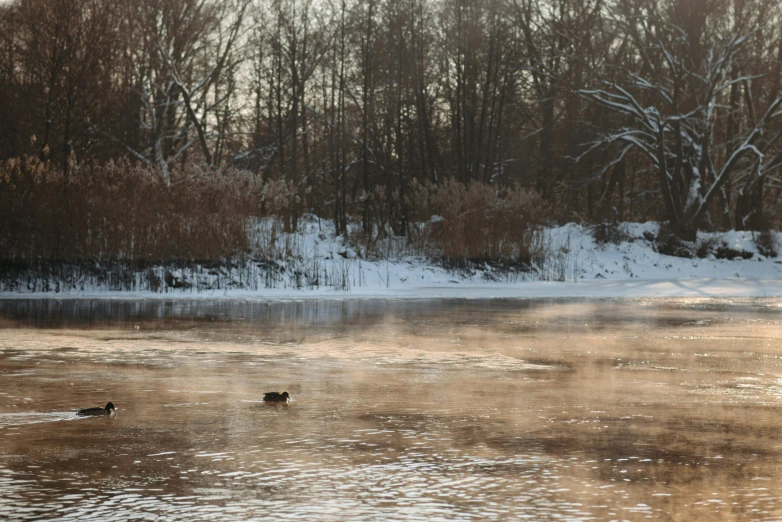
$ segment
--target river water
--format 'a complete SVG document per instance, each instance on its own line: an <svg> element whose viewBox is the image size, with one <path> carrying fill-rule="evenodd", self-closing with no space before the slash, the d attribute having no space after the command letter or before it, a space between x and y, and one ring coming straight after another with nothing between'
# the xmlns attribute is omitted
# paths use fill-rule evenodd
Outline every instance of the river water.
<svg viewBox="0 0 782 522"><path fill-rule="evenodd" d="M0 301L0 519L196 520L299 519L311 520L424 519L643 520L781 519L782 506L782 299L642 299L638 300L347 300L266 303L54 300ZM110 417L79 418L75 409L103 405L111 400L119 411ZM262 403L264 391L288 391L294 400L288 406Z"/></svg>

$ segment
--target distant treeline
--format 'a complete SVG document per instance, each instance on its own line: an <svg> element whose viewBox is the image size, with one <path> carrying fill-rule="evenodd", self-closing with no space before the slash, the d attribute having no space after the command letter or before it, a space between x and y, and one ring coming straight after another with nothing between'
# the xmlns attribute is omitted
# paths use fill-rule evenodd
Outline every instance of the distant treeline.
<svg viewBox="0 0 782 522"><path fill-rule="evenodd" d="M58 205L96 229L68 231L121 255L148 250L156 256L213 256L212 248L229 256L248 247L241 240L216 237L236 216L263 215L282 205L286 230L296 230L299 217L308 212L334 219L339 233L359 222L368 243L384 235L412 235L427 218L415 203L426 191L477 196L487 191L498 201L524 201L530 210L500 223L477 207L466 210L479 238L506 225L524 228L542 216L563 221L660 220L677 238L692 239L699 228L766 229L780 225L782 146L782 4L777 0L123 0L13 0L0 4L0 160L6 161L0 199L33 198L35 208L15 203L5 209L4 238L6 249L21 230L46 235L46 255L57 257L70 236L42 231L64 216L51 210ZM170 244L187 243L180 234L194 227L208 231L203 242L171 254L144 244L145 238L177 229ZM97 207L105 213L152 213L130 231L96 223ZM32 168L47 173L25 192L8 180L27 177ZM208 224L198 209L218 209ZM268 200L269 186L285 187ZM425 211L442 212L441 206L429 204ZM172 226L185 215L190 225Z"/></svg>

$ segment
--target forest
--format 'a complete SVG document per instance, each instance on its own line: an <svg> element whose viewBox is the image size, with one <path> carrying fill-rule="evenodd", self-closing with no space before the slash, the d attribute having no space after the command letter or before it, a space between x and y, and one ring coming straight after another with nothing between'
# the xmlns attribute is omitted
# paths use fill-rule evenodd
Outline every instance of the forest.
<svg viewBox="0 0 782 522"><path fill-rule="evenodd" d="M658 243L694 241L697 231L780 229L782 149L782 4L774 0L127 0L11 0L0 4L0 262L16 266L43 261L121 260L148 263L188 260L212 261L241 258L254 248L246 230L261 218L273 218L283 232L295 232L303 218L331 219L336 233L371 249L388 237L402 238L444 259L484 259L522 263L530 259L535 228L552 223L604 223L657 221L665 226Z"/></svg>

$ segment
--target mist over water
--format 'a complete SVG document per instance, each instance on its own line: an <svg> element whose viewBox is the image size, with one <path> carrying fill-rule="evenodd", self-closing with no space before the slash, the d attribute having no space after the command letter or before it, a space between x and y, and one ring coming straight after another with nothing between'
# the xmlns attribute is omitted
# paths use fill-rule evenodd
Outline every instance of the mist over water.
<svg viewBox="0 0 782 522"><path fill-rule="evenodd" d="M0 519L124 519L160 517L170 520L242 520L267 517L336 520L376 518L437 520L530 518L535 520L778 519L782 514L782 299L648 299L644 300L497 300L236 302L72 301L0 301ZM110 417L78 418L79 407L104 406L110 400L119 410ZM288 406L262 403L264 391L288 391L294 399Z"/></svg>

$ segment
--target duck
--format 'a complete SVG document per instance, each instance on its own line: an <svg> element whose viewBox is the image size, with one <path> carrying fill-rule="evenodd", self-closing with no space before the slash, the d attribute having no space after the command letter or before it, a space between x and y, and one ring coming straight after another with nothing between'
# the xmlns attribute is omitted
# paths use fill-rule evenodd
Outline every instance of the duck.
<svg viewBox="0 0 782 522"><path fill-rule="evenodd" d="M77 412L77 415L82 416L95 416L110 415L113 411L117 411L113 403L109 401L104 408L96 407L81 409Z"/></svg>
<svg viewBox="0 0 782 522"><path fill-rule="evenodd" d="M286 403L290 401L290 397L287 391L281 393L277 392L269 392L265 393L263 398L264 402L286 402Z"/></svg>

